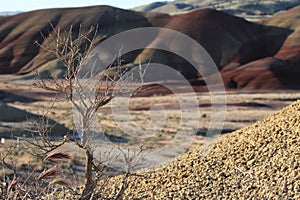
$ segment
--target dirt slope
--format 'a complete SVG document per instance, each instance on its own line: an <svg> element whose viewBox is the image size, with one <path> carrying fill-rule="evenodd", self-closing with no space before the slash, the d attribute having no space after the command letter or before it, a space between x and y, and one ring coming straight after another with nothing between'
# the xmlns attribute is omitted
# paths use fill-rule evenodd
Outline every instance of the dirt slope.
<svg viewBox="0 0 300 200"><path fill-rule="evenodd" d="M300 199L300 149L299 145L300 139L299 131L300 123L299 113L300 109L300 100L291 105L270 116L250 126L237 131L233 133L221 136L211 151L203 157L201 157L201 149L196 149L183 155L173 162L154 172L146 173L141 173L141 176L133 176L126 194L126 198L133 199L245 199ZM110 188L107 189L108 194L118 190L119 178L114 178L110 183Z"/></svg>

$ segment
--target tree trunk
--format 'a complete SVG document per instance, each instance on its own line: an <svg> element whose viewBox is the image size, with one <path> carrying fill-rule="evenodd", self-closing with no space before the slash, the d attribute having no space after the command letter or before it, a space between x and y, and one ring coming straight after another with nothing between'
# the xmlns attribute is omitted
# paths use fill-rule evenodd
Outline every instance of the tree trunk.
<svg viewBox="0 0 300 200"><path fill-rule="evenodd" d="M85 176L85 184L84 189L81 195L81 200L90 200L93 192L96 186L94 181L93 178L93 171L92 173L93 165L93 153L91 152L90 151L88 147L86 150L86 159Z"/></svg>

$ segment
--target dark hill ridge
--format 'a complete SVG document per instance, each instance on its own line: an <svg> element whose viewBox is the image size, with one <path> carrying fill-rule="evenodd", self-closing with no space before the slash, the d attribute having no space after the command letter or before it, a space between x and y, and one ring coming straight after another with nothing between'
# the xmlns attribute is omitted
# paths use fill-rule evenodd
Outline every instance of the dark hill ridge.
<svg viewBox="0 0 300 200"><path fill-rule="evenodd" d="M24 13L6 18L0 25L0 73L4 74L15 73L27 73L37 68L43 67L53 59L44 51L34 44L35 40L42 44L42 38L41 33L46 35L52 31L50 21L54 27L58 27L64 30L68 30L72 24L75 28L82 24L83 31L88 30L89 27L93 25L99 25L98 33L99 37L106 35L108 37L128 29L136 28L142 26L151 26L147 19L138 13L106 6L96 6L94 7L74 8L41 10ZM52 64L52 65L57 66L57 64Z"/></svg>
<svg viewBox="0 0 300 200"><path fill-rule="evenodd" d="M34 44L35 41L42 42L41 31L45 36L52 30L49 22L63 30L68 30L70 26L77 27L81 24L84 31L92 25L99 24L98 41L104 34L108 37L120 32L133 28L154 26L172 29L184 33L197 41L207 50L220 70L227 88L250 89L300 89L299 70L299 39L300 35L299 26L299 7L257 23L248 22L244 19L211 9L200 9L184 14L173 16L167 14L151 13L141 13L105 6L95 6L93 7L59 9L39 10L3 18L0 22L0 74L28 74L37 69L41 71L63 73L63 69L54 58ZM146 64L149 60L168 65L183 73L189 79L201 78L186 61L171 54L153 49L147 49L129 55L129 61L133 62L138 56ZM159 34L153 42L163 41L167 35ZM178 48L184 51L191 51L177 40Z"/></svg>

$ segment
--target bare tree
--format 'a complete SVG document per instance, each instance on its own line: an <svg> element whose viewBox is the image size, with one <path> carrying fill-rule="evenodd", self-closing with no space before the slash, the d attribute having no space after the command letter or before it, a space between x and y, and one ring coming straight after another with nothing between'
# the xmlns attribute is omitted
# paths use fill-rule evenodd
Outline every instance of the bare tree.
<svg viewBox="0 0 300 200"><path fill-rule="evenodd" d="M84 188L81 195L81 199L91 199L94 194L99 178L99 174L103 173L103 165L96 162L93 147L91 144L91 129L99 108L109 103L114 97L113 93L118 81L126 75L125 81L130 84L137 83L133 76L126 74L129 70L122 68L120 59L115 66L109 66L100 72L92 89L93 93L87 93L85 83L79 76L80 71L84 65L96 44L101 41L97 33L98 26L92 26L88 31L84 32L81 26L78 28L70 27L70 29L64 32L52 26L52 32L48 35L43 37L44 42L42 44L38 43L41 48L54 55L65 68L66 73L62 78L55 76L48 80L43 79L37 71L38 82L40 87L49 91L53 91L64 95L69 102L71 102L78 112L80 122L81 140L79 141L66 137L60 141L53 142L49 140L47 132L42 127L37 131L41 139L31 142L46 153L53 151L68 141L75 142L79 148L84 149L86 158L85 167L85 181ZM127 184L124 179L123 185L120 191L116 196L117 200L123 194ZM138 66L139 74L139 79L142 80L145 73L140 66ZM126 89L118 87L119 93L127 93ZM138 92L143 87L138 87L132 95ZM126 179L129 175L129 168L126 171ZM77 94L75 98L73 94ZM127 158L126 161L131 160Z"/></svg>

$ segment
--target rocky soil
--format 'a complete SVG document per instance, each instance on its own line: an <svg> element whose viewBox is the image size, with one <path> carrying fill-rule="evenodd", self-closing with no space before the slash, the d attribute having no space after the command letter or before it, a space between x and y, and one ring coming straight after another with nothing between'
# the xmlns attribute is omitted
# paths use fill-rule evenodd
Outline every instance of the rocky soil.
<svg viewBox="0 0 300 200"><path fill-rule="evenodd" d="M221 136L210 152L205 155L202 154L201 148L196 149L183 155L174 161L164 166L162 166L153 172L141 172L136 176L132 176L124 199L300 199L300 149L299 145L300 109L300 101L298 101L274 114L252 125L237 131L233 133ZM118 191L121 178L119 177L110 180L109 186L106 190L108 197Z"/></svg>

